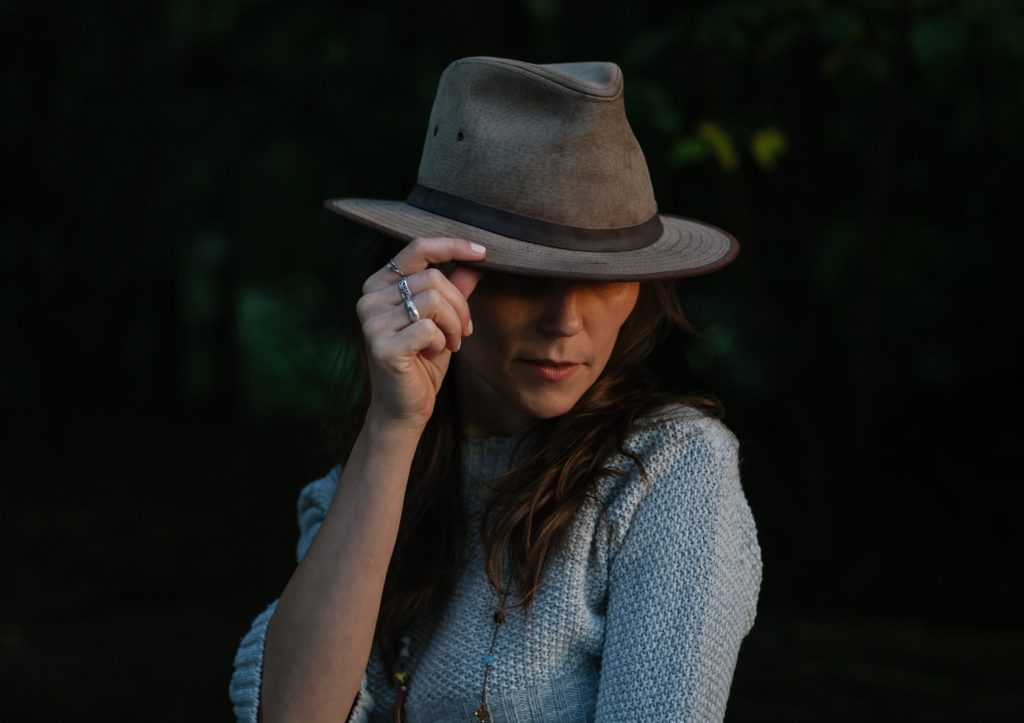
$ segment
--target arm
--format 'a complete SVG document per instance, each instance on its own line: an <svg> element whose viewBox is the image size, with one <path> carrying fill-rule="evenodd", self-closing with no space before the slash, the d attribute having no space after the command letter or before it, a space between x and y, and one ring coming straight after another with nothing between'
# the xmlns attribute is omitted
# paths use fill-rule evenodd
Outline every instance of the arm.
<svg viewBox="0 0 1024 723"><path fill-rule="evenodd" d="M266 633L262 704L264 720L337 720L340 712L350 710L360 685L369 655L385 577L398 530L407 478L418 435L404 437L388 430L375 430L370 423L359 436L319 530L281 596Z"/></svg>
<svg viewBox="0 0 1024 723"><path fill-rule="evenodd" d="M333 499L308 550L288 582L269 621L265 640L260 713L267 723L333 721L352 709L368 661L386 575L396 540L411 462L451 358L470 328L468 298L480 277L477 272L459 266L447 277L429 265L464 260L481 260L485 249L459 239L416 239L401 250L394 260L409 276L405 281L420 316L412 320L399 294L397 273L384 267L366 279L357 309L366 346L371 395L368 413L346 464Z"/></svg>
<svg viewBox="0 0 1024 723"><path fill-rule="evenodd" d="M250 629L242 639L234 659L234 670L229 689L229 693L236 719L245 723L257 723L260 704L261 684L267 628L277 605L277 599L252 622ZM296 551L297 562L301 562L321 526L337 488L341 467L335 467L324 477L310 482L300 491L297 507L299 535ZM366 689L365 676L357 698L348 719L352 723L362 723L373 706L373 701Z"/></svg>
<svg viewBox="0 0 1024 723"><path fill-rule="evenodd" d="M708 722L722 721L741 642L753 625L761 579L761 560L753 517L741 490L735 437L718 421L702 420L697 433L686 433L686 426L675 423L659 428L653 449L658 450L648 470L654 486L639 503L623 539L610 564L606 632L596 713L596 721L667 720Z"/></svg>

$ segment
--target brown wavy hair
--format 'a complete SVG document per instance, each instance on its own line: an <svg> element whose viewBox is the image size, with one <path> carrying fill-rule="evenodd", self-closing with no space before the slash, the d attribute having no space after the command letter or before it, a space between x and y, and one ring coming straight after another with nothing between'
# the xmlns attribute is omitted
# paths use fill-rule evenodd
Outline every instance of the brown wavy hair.
<svg viewBox="0 0 1024 723"><path fill-rule="evenodd" d="M705 393L686 395L661 391L644 361L672 328L697 336L686 317L673 281L642 281L636 306L622 325L606 369L568 414L537 422L520 443L530 442L524 457L494 482L495 492L482 517L480 531L485 547L486 573L496 592L501 590L506 562L511 562L514 605L530 611L548 562L562 548L577 510L592 493L595 481L605 475L626 476L608 463L617 452L632 460L646 480L641 461L625 444L639 419L669 402L682 403L713 417L722 418L723 406L715 396ZM465 560L461 559L466 526L461 503L462 466L460 455L461 423L452 369L459 359L455 354L413 459L396 543L385 582L375 636L384 663L390 670L396 662L400 636L418 611L446 605ZM369 397L363 354L360 411L347 417L361 422ZM350 429L341 450L341 462L346 460L359 425ZM373 268L383 266L388 256Z"/></svg>

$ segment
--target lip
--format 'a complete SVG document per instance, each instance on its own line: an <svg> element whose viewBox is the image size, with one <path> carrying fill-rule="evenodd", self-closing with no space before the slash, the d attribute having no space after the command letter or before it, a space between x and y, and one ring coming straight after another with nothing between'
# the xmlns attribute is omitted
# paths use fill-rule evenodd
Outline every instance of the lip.
<svg viewBox="0 0 1024 723"><path fill-rule="evenodd" d="M565 380L574 375L582 365L578 363L545 359L522 359L531 372L543 380L553 382L557 382Z"/></svg>

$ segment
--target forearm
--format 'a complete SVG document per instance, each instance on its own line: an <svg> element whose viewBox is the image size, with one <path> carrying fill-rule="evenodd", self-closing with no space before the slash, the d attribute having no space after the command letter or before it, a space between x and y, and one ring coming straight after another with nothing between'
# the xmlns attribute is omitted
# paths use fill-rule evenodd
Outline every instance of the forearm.
<svg viewBox="0 0 1024 723"><path fill-rule="evenodd" d="M410 466L420 432L367 420L345 465L335 497L313 542L283 592L267 633L263 674L262 715L264 721L297 720L306 721L341 720L352 706L369 656L384 583L396 539Z"/></svg>

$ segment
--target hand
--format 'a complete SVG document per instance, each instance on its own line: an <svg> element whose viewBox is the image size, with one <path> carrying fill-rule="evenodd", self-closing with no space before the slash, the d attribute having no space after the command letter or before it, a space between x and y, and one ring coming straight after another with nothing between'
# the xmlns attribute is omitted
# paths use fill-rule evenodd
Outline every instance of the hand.
<svg viewBox="0 0 1024 723"><path fill-rule="evenodd" d="M366 345L371 389L369 417L379 421L422 429L433 412L435 398L449 365L451 354L459 350L462 338L472 332L470 312L467 300L479 281L480 271L457 265L448 276L430 265L462 261L481 261L486 253L483 247L462 239L446 238L416 238L392 259L404 273L420 319L411 322L398 288L399 274L385 267L368 277L356 307Z"/></svg>

